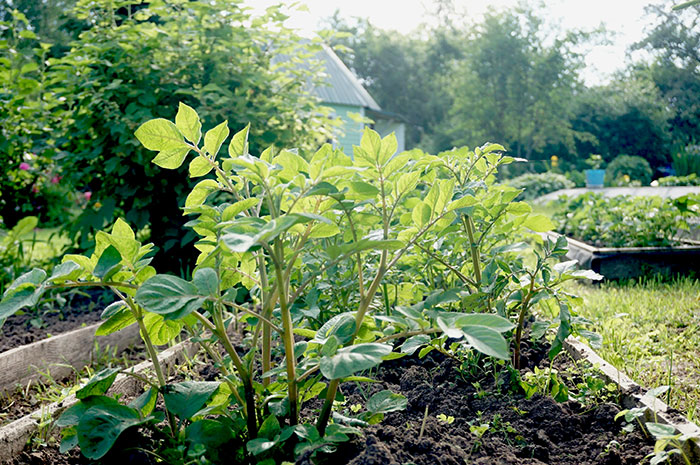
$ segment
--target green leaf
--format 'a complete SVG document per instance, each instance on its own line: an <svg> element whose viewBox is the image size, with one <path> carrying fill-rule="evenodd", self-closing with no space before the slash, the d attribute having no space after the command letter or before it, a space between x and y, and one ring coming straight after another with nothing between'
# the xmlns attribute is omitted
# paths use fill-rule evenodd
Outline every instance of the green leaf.
<svg viewBox="0 0 700 465"><path fill-rule="evenodd" d="M144 323L147 332L154 345L163 345L168 343L177 337L180 333L184 325L182 321L165 320L163 316L153 313L146 313L144 317Z"/></svg>
<svg viewBox="0 0 700 465"><path fill-rule="evenodd" d="M270 450L276 445L275 441L264 438L257 438L251 440L247 442L246 447L249 453L253 455L259 455Z"/></svg>
<svg viewBox="0 0 700 465"><path fill-rule="evenodd" d="M189 177L200 177L205 175L209 173L213 169L213 165L206 157L199 155L190 162L189 169Z"/></svg>
<svg viewBox="0 0 700 465"><path fill-rule="evenodd" d="M151 312L163 315L167 319L176 319L181 318L200 308L206 299L206 297L199 294L195 285L189 282L177 277L169 275L157 275L145 281L136 294L136 299L138 303Z"/></svg>
<svg viewBox="0 0 700 465"><path fill-rule="evenodd" d="M250 127L249 123L245 128L234 135L228 148L228 152L230 157L234 158L243 156L247 153L248 137Z"/></svg>
<svg viewBox="0 0 700 465"><path fill-rule="evenodd" d="M229 134L229 130L227 125L227 121L223 122L207 132L204 137L204 146L207 152L213 157L215 157L219 150L221 146Z"/></svg>
<svg viewBox="0 0 700 465"><path fill-rule="evenodd" d="M370 397L366 405L367 410L375 414L378 413L387 413L395 411L404 410L407 406L407 398L402 395L394 393L388 390L383 390Z"/></svg>
<svg viewBox="0 0 700 465"><path fill-rule="evenodd" d="M467 314L457 318L455 322L455 325L463 328L467 326L481 326L489 328L500 333L508 331L514 328L515 326L511 321L498 315L492 314L478 314Z"/></svg>
<svg viewBox="0 0 700 465"><path fill-rule="evenodd" d="M202 205L208 196L213 192L219 188L217 182L212 179L206 179L199 182L188 195L185 202L185 207L189 208Z"/></svg>
<svg viewBox="0 0 700 465"><path fill-rule="evenodd" d="M428 345L431 339L428 335L417 335L408 338L400 347L400 352L406 354L411 355L418 349L423 346Z"/></svg>
<svg viewBox="0 0 700 465"><path fill-rule="evenodd" d="M186 147L175 147L161 151L151 162L165 169L177 169L182 165L190 149Z"/></svg>
<svg viewBox="0 0 700 465"><path fill-rule="evenodd" d="M137 138L142 144L146 148L150 150L162 152L177 148L186 148L183 136L174 123L162 118L158 118L149 121L143 124L136 130L135 134Z"/></svg>
<svg viewBox="0 0 700 465"><path fill-rule="evenodd" d="M647 429L657 440L672 437L676 435L676 429L671 425L659 423L649 422L645 423Z"/></svg>
<svg viewBox="0 0 700 465"><path fill-rule="evenodd" d="M158 398L158 390L152 387L143 393L138 397L130 402L129 402L128 406L137 410L144 416L150 415L156 405Z"/></svg>
<svg viewBox="0 0 700 465"><path fill-rule="evenodd" d="M175 118L175 125L185 138L191 142L196 146L198 145L201 138L201 128L202 126L198 115L195 110L184 103L180 102L179 104L178 111Z"/></svg>
<svg viewBox="0 0 700 465"><path fill-rule="evenodd" d="M111 277L121 269L120 263L123 258L115 246L109 245L102 253L93 271L94 276L104 281L108 281Z"/></svg>
<svg viewBox="0 0 700 465"><path fill-rule="evenodd" d="M32 307L38 303L45 290L43 282L46 277L46 273L42 270L36 268L22 275L13 282L4 293L4 297L0 302L0 325L8 317L25 307Z"/></svg>
<svg viewBox="0 0 700 465"><path fill-rule="evenodd" d="M117 368L105 368L89 379L87 383L76 392L75 395L78 399L83 399L90 396L102 395L106 393L113 383L120 370Z"/></svg>
<svg viewBox="0 0 700 465"><path fill-rule="evenodd" d="M119 310L109 316L107 320L102 323L96 331L95 336L105 336L111 334L134 324L136 320L131 311L120 301L116 307ZM114 304L111 304L105 311L109 310Z"/></svg>
<svg viewBox="0 0 700 465"><path fill-rule="evenodd" d="M320 364L320 368L321 372L326 378L331 379L343 378L351 375L356 372L372 368L381 363L383 357L391 353L392 349L390 345L378 343L364 343L350 346L345 348L339 349L335 355L331 357L322 357Z"/></svg>
<svg viewBox="0 0 700 465"><path fill-rule="evenodd" d="M334 316L323 324L315 334L315 336L312 342L321 343L325 343L331 336L335 336L341 344L348 342L356 330L356 322L354 312L347 312Z"/></svg>
<svg viewBox="0 0 700 465"><path fill-rule="evenodd" d="M368 157L368 161L371 161L377 164L384 164L380 161L381 149L381 138L377 132L367 127L366 127L361 138L360 148L365 152Z"/></svg>
<svg viewBox="0 0 700 465"><path fill-rule="evenodd" d="M53 272L48 280L53 282L54 281L64 281L68 279L75 279L80 275L79 271L81 270L80 265L74 262L69 260L69 261L62 263L52 270Z"/></svg>
<svg viewBox="0 0 700 465"><path fill-rule="evenodd" d="M532 209L528 203L524 202L514 202L507 206L507 211L512 214L518 216L530 213Z"/></svg>
<svg viewBox="0 0 700 465"><path fill-rule="evenodd" d="M536 232L544 232L551 231L555 226L550 219L546 216L542 214L536 214L527 217L523 224L526 227Z"/></svg>
<svg viewBox="0 0 700 465"><path fill-rule="evenodd" d="M351 181L350 184L350 191L357 195L352 198L363 199L372 199L376 197L379 193L379 189L371 184L365 182L359 181Z"/></svg>
<svg viewBox="0 0 700 465"><path fill-rule="evenodd" d="M191 381L184 381L176 384L169 384L163 387L163 396L167 410L176 415L182 419L189 419L202 409L206 403L219 386L219 382Z"/></svg>
<svg viewBox="0 0 700 465"><path fill-rule="evenodd" d="M37 227L38 223L38 218L34 216L28 216L19 220L16 225L12 229L10 235L18 240L23 236L33 231Z"/></svg>
<svg viewBox="0 0 700 465"><path fill-rule="evenodd" d="M218 293L219 280L216 271L212 268L198 268L195 272L192 281L200 295L210 296L215 297Z"/></svg>
<svg viewBox="0 0 700 465"><path fill-rule="evenodd" d="M430 222L432 212L431 207L425 202L419 202L413 209L411 217L413 222L416 227L421 228Z"/></svg>
<svg viewBox="0 0 700 465"><path fill-rule="evenodd" d="M510 358L507 342L499 332L484 326L466 326L461 329L469 345L478 351L487 355L506 360Z"/></svg>
<svg viewBox="0 0 700 465"><path fill-rule="evenodd" d="M205 418L194 422L185 429L185 435L186 441L190 444L200 444L204 445L206 449L210 450L215 449L233 440L235 436L235 432L232 428L232 424L223 419L211 419Z"/></svg>
<svg viewBox="0 0 700 465"><path fill-rule="evenodd" d="M83 455L90 460L97 460L104 456L112 447L121 433L130 427L136 426L152 420L151 418L142 419L137 410L121 405L111 405L95 406L88 409L83 415L77 429L80 448Z"/></svg>
<svg viewBox="0 0 700 465"><path fill-rule="evenodd" d="M466 195L462 197L454 200L448 204L447 209L449 211L457 209L465 208L473 206L477 204L478 202L476 198L470 195Z"/></svg>
<svg viewBox="0 0 700 465"><path fill-rule="evenodd" d="M249 198L237 202L233 204L226 207L222 213L222 221L231 221L240 213L259 204L260 200L256 198Z"/></svg>

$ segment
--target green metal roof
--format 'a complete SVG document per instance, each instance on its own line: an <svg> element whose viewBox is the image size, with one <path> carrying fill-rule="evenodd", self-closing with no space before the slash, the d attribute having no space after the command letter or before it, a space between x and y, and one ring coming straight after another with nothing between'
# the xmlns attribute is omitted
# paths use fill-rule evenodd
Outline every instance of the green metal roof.
<svg viewBox="0 0 700 465"><path fill-rule="evenodd" d="M323 49L316 54L315 58L321 62L325 69L325 73L327 76L326 85L312 87L312 92L321 99L322 102L327 103L364 107L376 111L381 111L380 107L377 103L362 85L359 80L334 52L330 47L323 45Z"/></svg>

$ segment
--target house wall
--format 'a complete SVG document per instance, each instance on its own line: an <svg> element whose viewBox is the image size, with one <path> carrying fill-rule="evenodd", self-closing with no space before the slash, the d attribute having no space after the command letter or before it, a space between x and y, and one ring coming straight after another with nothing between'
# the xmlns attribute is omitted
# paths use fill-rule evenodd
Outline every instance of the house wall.
<svg viewBox="0 0 700 465"><path fill-rule="evenodd" d="M342 149L347 156L352 156L353 149L353 145L359 146L365 125L361 122L353 120L348 113L356 113L364 117L365 113L364 108L358 106L354 106L324 103L324 105L333 109L333 116L341 119L342 123L337 132L333 145Z"/></svg>
<svg viewBox="0 0 700 465"><path fill-rule="evenodd" d="M382 138L388 135L392 132L394 132L396 136L398 144L398 153L405 151L405 124L394 120L376 119L374 129L379 133Z"/></svg>

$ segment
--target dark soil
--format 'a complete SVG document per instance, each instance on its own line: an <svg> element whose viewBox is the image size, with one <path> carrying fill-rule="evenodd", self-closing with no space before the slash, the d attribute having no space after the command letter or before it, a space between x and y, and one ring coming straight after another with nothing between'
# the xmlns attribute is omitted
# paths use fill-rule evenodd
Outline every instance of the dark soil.
<svg viewBox="0 0 700 465"><path fill-rule="evenodd" d="M361 397L385 389L401 393L408 398L407 410L388 414L383 422L365 429L363 437L354 440L322 463L361 465L385 464L396 465L412 463L418 465L506 464L543 464L572 465L597 464L638 464L654 447L637 429L632 433L622 433L620 423L613 418L621 409L612 403L602 403L586 411L576 402L558 403L550 397L537 395L525 400L522 395L498 391L492 377L482 379L477 386L458 377L452 360L429 356L422 360L414 358L385 363L379 373L380 383L362 387L364 393L355 385L343 385L343 392L349 398L347 406L360 401ZM481 438L469 428L487 424L488 428ZM437 418L439 414L455 417L451 425ZM419 439L421 425L426 417L424 435ZM300 464L311 464L309 460L300 460ZM426 405L429 413L425 418Z"/></svg>
<svg viewBox="0 0 700 465"><path fill-rule="evenodd" d="M379 382L370 384L343 383L341 390L346 398L345 407L363 402L374 393L388 388L407 397L408 405L405 411L388 413L382 423L365 428L362 435L343 445L331 456L301 457L296 463L300 465L322 464L381 465L429 465L500 464L537 465L543 464L570 465L601 464L608 465L639 464L653 449L653 444L644 438L638 428L631 433L622 432L620 423L613 419L620 409L617 405L605 402L584 407L575 402L558 403L549 397L538 395L526 400L522 394L509 389L509 374L504 368L498 384L488 370L480 376L466 380L457 372L455 361L434 352L423 359L409 357L384 363L374 377ZM148 464L154 463L146 454L135 452L134 445L149 440L135 431L128 431L102 464L122 463ZM56 447L45 447L37 451L24 453L10 465L79 464L90 463L74 451L66 455L59 454ZM549 366L542 350L524 351L531 369L534 365ZM305 414L314 415L321 403L313 401L304 407ZM562 373L569 361L562 358L554 365ZM480 437L473 427L488 426ZM450 423L437 417L441 414L455 419ZM425 428L421 438L420 431L425 418Z"/></svg>
<svg viewBox="0 0 700 465"><path fill-rule="evenodd" d="M99 321L102 310L114 300L112 295L101 290L90 290L77 293L66 294L66 303L58 310L55 305L47 303L41 304L37 310L26 310L24 314L11 316L0 329L0 352L44 339L52 335L64 333Z"/></svg>

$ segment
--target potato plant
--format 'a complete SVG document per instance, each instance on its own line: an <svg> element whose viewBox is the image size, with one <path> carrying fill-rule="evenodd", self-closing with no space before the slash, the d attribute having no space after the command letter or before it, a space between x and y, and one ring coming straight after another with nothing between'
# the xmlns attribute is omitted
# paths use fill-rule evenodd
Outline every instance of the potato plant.
<svg viewBox="0 0 700 465"><path fill-rule="evenodd" d="M328 450L357 431L355 425L379 422L385 413L405 407L404 397L385 390L369 398L362 416L352 420L332 412L341 381L367 379L363 374L388 359L401 357L448 337L479 353L505 360L511 359L508 338L515 340L514 365L519 366L519 344L526 317L537 304L558 305L559 343L570 333L570 297L553 290L559 282L579 276L570 263L551 265L550 260L565 253L566 241L544 242L530 266L519 254L531 246L512 240L527 228L541 232L552 227L546 217L531 214L528 204L513 201L521 191L492 184L498 166L515 161L494 143L474 150L457 149L434 156L416 150L396 154L396 139L367 129L351 157L327 144L310 154L270 147L255 158L248 152L248 127L233 135L224 152L220 153L230 133L225 121L202 135L202 125L196 111L181 103L174 122L156 118L139 127L135 136L148 149L158 152L152 162L164 169L176 169L187 162L191 178L202 178L188 195L182 212L192 218L187 224L197 235L198 258L191 279L158 273L150 264L153 245L138 242L132 229L122 220L96 235L96 248L90 256L68 255L51 275L37 268L19 278L8 289L0 303L0 320L37 302L48 289L102 285L111 289L120 299L105 309L98 334L108 334L137 323L154 367L155 379L142 379L147 391L126 406L105 394L119 371L103 370L77 392L80 402L60 416L64 451L78 445L87 458L98 459L106 454L124 430L138 425L162 429L164 445L159 452L174 464L192 459L213 460L220 454L256 463L275 463L275 458L296 454ZM218 381L170 381L158 363L158 347L175 339L184 329L190 332L222 374ZM320 412L301 412L304 403L318 396L324 400ZM232 334L237 331L245 336L241 344L234 344ZM433 269L426 278L425 264ZM164 411L155 407L161 398Z"/></svg>

